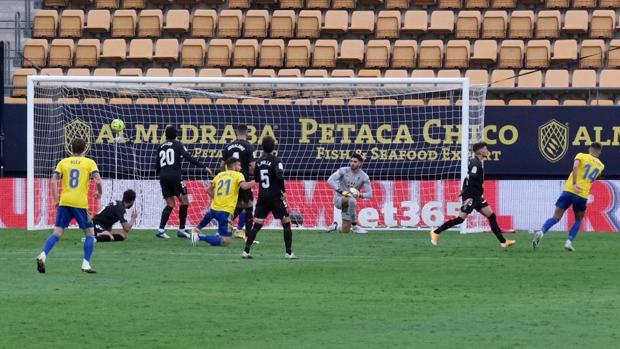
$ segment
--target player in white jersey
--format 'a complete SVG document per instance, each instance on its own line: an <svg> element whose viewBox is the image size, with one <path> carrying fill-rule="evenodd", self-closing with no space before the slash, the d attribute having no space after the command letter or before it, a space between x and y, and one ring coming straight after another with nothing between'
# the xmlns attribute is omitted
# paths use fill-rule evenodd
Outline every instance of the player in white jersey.
<svg viewBox="0 0 620 349"><path fill-rule="evenodd" d="M343 167L339 169L330 176L327 183L335 190L334 199L334 206L338 209L342 211L342 230L345 234L352 230L353 232L363 234L368 232L357 225L356 214L357 198L368 199L372 198L372 189L369 177L361 168L363 159L358 153L352 155L348 167ZM336 230L339 225L335 221L330 230Z"/></svg>

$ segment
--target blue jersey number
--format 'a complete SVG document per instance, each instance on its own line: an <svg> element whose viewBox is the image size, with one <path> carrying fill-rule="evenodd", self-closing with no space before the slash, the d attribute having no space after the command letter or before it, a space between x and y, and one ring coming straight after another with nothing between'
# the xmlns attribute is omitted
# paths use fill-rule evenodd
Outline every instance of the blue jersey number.
<svg viewBox="0 0 620 349"><path fill-rule="evenodd" d="M77 169L72 169L70 172L69 184L70 188L77 188L79 184L80 171Z"/></svg>
<svg viewBox="0 0 620 349"><path fill-rule="evenodd" d="M218 182L216 194L218 196L228 196L230 191L231 181L231 179L226 179L228 180L221 180ZM222 192L224 185L226 185L226 189L225 193Z"/></svg>
<svg viewBox="0 0 620 349"><path fill-rule="evenodd" d="M599 172L600 172L598 168L596 168L592 171L590 173L591 167L591 166L592 165L589 164L585 165L585 170L584 174L583 179L588 179L592 182L593 182L597 179Z"/></svg>

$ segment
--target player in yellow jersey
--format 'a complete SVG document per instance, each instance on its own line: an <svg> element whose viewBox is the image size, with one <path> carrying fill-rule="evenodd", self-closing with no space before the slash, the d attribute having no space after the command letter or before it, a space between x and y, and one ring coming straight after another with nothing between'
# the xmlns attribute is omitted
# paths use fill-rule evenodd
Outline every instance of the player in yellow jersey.
<svg viewBox="0 0 620 349"><path fill-rule="evenodd" d="M84 257L81 270L88 273L96 273L89 264L93 253L95 240L93 225L88 213L88 199L90 179L94 180L96 184L95 198L100 199L102 191L102 182L95 161L84 156L86 142L80 138L74 138L71 143L72 156L65 158L58 163L50 182L53 200L57 209L55 226L52 233L48 238L41 253L37 258L37 270L41 273L45 273L45 265L47 256L69 225L72 219L76 220L80 228L84 230L85 235L84 248ZM62 191L59 198L57 180L62 180Z"/></svg>
<svg viewBox="0 0 620 349"><path fill-rule="evenodd" d="M572 171L564 186L563 191L556 203L556 208L553 217L549 218L543 225L541 230L535 232L532 243L534 250L538 247L542 238L549 230L554 225L563 217L565 211L571 206L575 214L575 222L571 228L567 239L564 246L566 250L571 251L575 250L572 243L579 231L580 225L586 211L588 198L592 184L601 174L605 167L599 158L602 151L602 144L595 142L588 147L588 154L582 153L578 153L575 158Z"/></svg>
<svg viewBox="0 0 620 349"><path fill-rule="evenodd" d="M206 212L200 223L192 230L191 241L194 246L200 241L204 241L213 246L227 246L230 242L232 235L232 217L237 206L238 195L240 189L247 190L252 188L256 183L255 181L246 181L244 176L241 172L241 164L239 159L231 157L225 162L226 170L216 175L211 184L207 190L208 195L213 198L210 209ZM218 226L218 233L215 235L200 234L201 229L205 227L212 219L216 219Z"/></svg>

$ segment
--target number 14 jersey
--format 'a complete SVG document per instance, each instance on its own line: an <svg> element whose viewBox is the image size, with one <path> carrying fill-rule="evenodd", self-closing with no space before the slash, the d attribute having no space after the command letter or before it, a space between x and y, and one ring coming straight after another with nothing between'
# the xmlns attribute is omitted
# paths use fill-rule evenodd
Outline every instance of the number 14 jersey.
<svg viewBox="0 0 620 349"><path fill-rule="evenodd" d="M573 175L572 171L566 183L563 190L587 199L593 182L600 176L605 167L603 163L597 158L589 154L583 153L578 153L575 158L575 160L580 160L579 167L578 167L576 184L583 190L579 193L573 188Z"/></svg>

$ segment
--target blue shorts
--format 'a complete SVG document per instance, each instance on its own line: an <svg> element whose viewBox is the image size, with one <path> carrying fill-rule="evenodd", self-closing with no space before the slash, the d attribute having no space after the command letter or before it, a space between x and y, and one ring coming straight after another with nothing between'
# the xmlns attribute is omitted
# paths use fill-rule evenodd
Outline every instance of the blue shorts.
<svg viewBox="0 0 620 349"><path fill-rule="evenodd" d="M562 193L556 202L556 207L566 210L572 205L573 211L576 212L585 212L587 207L587 199L570 192L564 191Z"/></svg>
<svg viewBox="0 0 620 349"><path fill-rule="evenodd" d="M209 209L205 214L203 218L196 228L201 229L208 225L214 218L217 222L218 226L218 234L221 236L228 237L232 236L232 222L230 218L231 215L228 212Z"/></svg>
<svg viewBox="0 0 620 349"><path fill-rule="evenodd" d="M93 224L88 214L87 209L64 206L57 206L57 211L55 227L66 228L69 226L72 219L75 218L80 228L83 229L92 228Z"/></svg>

